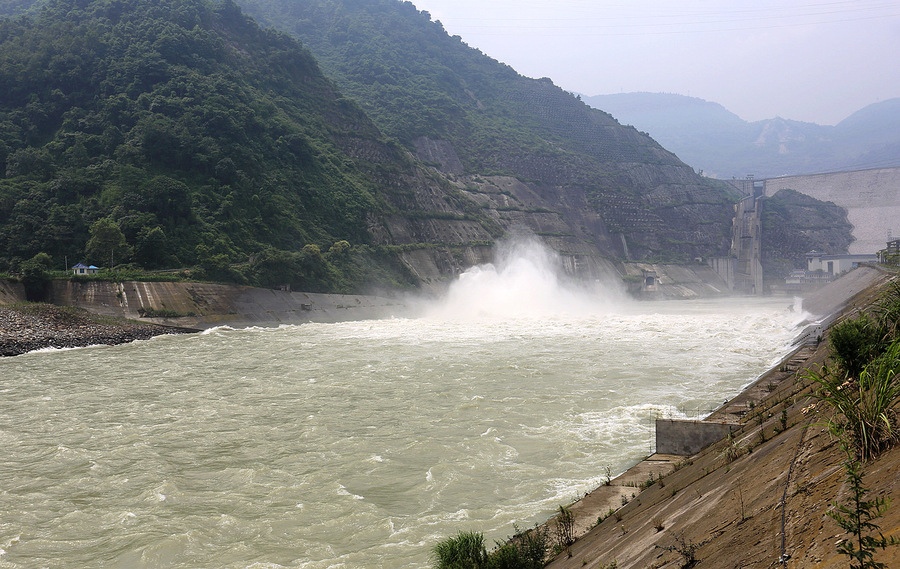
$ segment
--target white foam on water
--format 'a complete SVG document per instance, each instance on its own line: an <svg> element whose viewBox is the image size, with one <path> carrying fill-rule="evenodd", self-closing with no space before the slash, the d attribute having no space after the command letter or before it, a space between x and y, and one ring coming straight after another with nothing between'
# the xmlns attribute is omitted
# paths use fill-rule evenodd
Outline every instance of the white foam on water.
<svg viewBox="0 0 900 569"><path fill-rule="evenodd" d="M494 263L472 267L460 275L450 287L445 297L427 309L425 315L430 318L461 320L544 318L557 315L580 316L605 314L628 301L621 291L613 288L590 292L564 279L560 257L534 236L519 236L497 245Z"/></svg>

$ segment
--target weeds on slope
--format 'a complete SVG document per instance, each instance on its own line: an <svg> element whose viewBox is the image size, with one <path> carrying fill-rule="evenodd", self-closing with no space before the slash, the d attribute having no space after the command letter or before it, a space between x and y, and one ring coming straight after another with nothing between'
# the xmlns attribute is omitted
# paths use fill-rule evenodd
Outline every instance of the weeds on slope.
<svg viewBox="0 0 900 569"><path fill-rule="evenodd" d="M839 440L848 457L843 463L849 495L843 502L835 500L827 513L851 538L838 542L837 551L848 557L851 569L885 569L886 565L875 560L875 552L900 543L897 537L885 538L876 522L887 510L890 501L885 497L868 498L869 491L863 484L863 465L900 441L900 423L895 409L900 399L900 283L894 283L871 311L872 316L864 315L842 322L834 327L830 335L831 359L836 365L833 369L809 370L803 375L818 384L816 395L831 412L825 423Z"/></svg>
<svg viewBox="0 0 900 569"><path fill-rule="evenodd" d="M900 296L900 283L894 283L871 311L872 316L864 314L844 321L834 326L829 336L832 367L824 367L819 370L807 370L803 376L819 385L816 395L832 411L827 423L834 434L842 439L846 438L849 447L855 450L856 457L864 463L899 441L898 419L894 407L900 398Z"/></svg>

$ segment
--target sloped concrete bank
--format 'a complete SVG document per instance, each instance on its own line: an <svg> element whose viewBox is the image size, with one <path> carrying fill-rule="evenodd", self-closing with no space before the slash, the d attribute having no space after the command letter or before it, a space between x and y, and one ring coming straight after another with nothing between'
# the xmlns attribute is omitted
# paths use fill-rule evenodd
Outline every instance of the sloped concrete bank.
<svg viewBox="0 0 900 569"><path fill-rule="evenodd" d="M876 302L884 286L899 276L867 266L851 273L803 300L814 317L811 326L822 326L819 335L803 335L797 349L706 420L733 424L732 435L691 456L653 454L570 506L578 539L547 566L554 569L633 567L661 569L688 566L690 553L697 568L845 568L848 560L837 553L835 545L845 534L826 513L834 500L848 496L841 464L844 455L813 409L810 381L803 378L805 369L815 369L827 360L827 336L830 323ZM867 465L866 483L874 496L890 496L900 490L900 448L895 448ZM884 535L900 537L900 507L891 507L879 522ZM900 548L890 548L875 557L889 567L900 566ZM552 534L555 517L545 522Z"/></svg>
<svg viewBox="0 0 900 569"><path fill-rule="evenodd" d="M302 293L206 283L124 282L93 282L53 281L47 304L25 304L25 291L20 283L0 280L0 356L16 355L44 348L80 347L99 344L119 344L163 334L197 331L223 325L241 327L386 318L408 314L410 309L406 302L395 298L375 296Z"/></svg>
<svg viewBox="0 0 900 569"><path fill-rule="evenodd" d="M377 296L305 293L206 283L173 282L145 282L127 281L123 283L54 281L50 300L53 304L75 306L100 314L187 328L204 329L222 325L239 326L273 326L314 321L323 322L380 318L403 315L407 310L406 304L399 299Z"/></svg>

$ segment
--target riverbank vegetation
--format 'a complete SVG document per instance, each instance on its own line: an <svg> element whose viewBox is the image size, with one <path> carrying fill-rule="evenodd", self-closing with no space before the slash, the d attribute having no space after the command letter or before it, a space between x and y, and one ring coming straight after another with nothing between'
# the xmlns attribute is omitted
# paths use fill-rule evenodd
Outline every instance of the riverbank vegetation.
<svg viewBox="0 0 900 569"><path fill-rule="evenodd" d="M842 321L834 326L829 335L831 365L807 372L805 376L819 385L817 394L830 413L827 420L832 431L848 445L855 458L864 462L870 460L900 440L900 424L894 407L900 397L900 284L894 283L870 311Z"/></svg>
<svg viewBox="0 0 900 569"><path fill-rule="evenodd" d="M896 536L884 537L878 522L887 511L891 500L884 496L872 496L863 478L866 463L870 462L900 441L900 427L896 407L900 397L900 283L895 282L871 311L843 321L831 329L830 340L832 367L806 373L806 377L818 384L817 396L824 403L827 425L846 453L843 465L850 494L842 501L836 499L827 513L850 538L837 541L837 551L849 559L851 569L882 569L888 566L875 560L876 552L900 544Z"/></svg>
<svg viewBox="0 0 900 569"><path fill-rule="evenodd" d="M537 527L529 531L519 532L505 542L498 542L494 550L488 551L484 542L484 535L478 532L460 532L455 536L439 542L433 549L435 569L541 569L544 565L547 554L550 549L550 539L545 528Z"/></svg>

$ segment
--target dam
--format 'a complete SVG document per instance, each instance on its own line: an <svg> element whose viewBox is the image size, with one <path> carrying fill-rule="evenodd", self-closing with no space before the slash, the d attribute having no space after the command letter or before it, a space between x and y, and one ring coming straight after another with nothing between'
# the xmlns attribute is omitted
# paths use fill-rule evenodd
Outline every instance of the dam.
<svg viewBox="0 0 900 569"><path fill-rule="evenodd" d="M849 254L872 254L884 248L887 241L900 236L900 168L881 168L865 170L779 177L764 180L766 195L770 196L782 189L791 189L823 201L830 201L847 210L848 219L853 226L852 236L856 239L849 247Z"/></svg>

